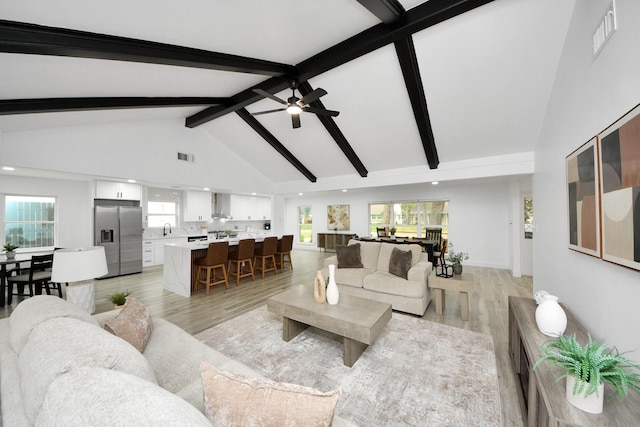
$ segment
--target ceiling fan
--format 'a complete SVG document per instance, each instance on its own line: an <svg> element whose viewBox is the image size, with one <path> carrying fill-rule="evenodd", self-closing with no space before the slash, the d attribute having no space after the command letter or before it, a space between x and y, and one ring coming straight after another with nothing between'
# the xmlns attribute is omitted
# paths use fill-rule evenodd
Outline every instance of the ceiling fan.
<svg viewBox="0 0 640 427"><path fill-rule="evenodd" d="M252 113L250 115L259 115L283 111L287 111L291 115L293 128L301 128L299 113L304 112L313 113L319 115L330 116L334 117L339 115L339 111L328 110L321 108L314 108L307 105L317 100L328 93L323 88L317 88L302 98L298 98L295 92L298 87L298 82L295 80L291 80L288 85L292 91L292 96L286 101L261 89L255 88L252 90L258 94L271 99L286 106L282 108Z"/></svg>

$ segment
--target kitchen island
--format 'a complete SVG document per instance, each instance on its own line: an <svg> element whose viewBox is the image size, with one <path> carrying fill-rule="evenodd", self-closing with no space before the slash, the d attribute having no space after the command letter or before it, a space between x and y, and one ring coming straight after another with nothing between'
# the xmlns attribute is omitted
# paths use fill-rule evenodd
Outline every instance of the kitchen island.
<svg viewBox="0 0 640 427"><path fill-rule="evenodd" d="M224 238L205 241L174 243L165 244L164 251L163 287L168 290L188 298L191 294L192 284L195 283L196 268L194 266L194 260L198 258L206 255L209 243L223 241L228 241L230 246L230 252L233 246L237 246L241 238ZM264 241L265 236L255 237L256 244Z"/></svg>

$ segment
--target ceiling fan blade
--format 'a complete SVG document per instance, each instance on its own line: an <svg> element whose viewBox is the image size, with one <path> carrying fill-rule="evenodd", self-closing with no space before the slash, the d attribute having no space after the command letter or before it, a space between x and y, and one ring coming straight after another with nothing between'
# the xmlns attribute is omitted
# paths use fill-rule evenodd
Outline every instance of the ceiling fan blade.
<svg viewBox="0 0 640 427"><path fill-rule="evenodd" d="M249 114L253 116L258 115L272 113L277 112L284 111L287 109L285 108L278 108L280 109L276 109L263 111L252 113Z"/></svg>
<svg viewBox="0 0 640 427"><path fill-rule="evenodd" d="M291 116L292 120L292 124L294 129L302 127L301 126L300 118L299 114L292 114Z"/></svg>
<svg viewBox="0 0 640 427"><path fill-rule="evenodd" d="M253 91L258 94L271 99L282 104L287 105L287 102L278 97L258 88L254 88Z"/></svg>
<svg viewBox="0 0 640 427"><path fill-rule="evenodd" d="M303 111L316 114L319 115L336 117L340 114L339 111L330 110L307 107L304 107Z"/></svg>
<svg viewBox="0 0 640 427"><path fill-rule="evenodd" d="M327 94L325 90L321 88L316 89L305 96L300 100L303 104L307 105L312 102Z"/></svg>

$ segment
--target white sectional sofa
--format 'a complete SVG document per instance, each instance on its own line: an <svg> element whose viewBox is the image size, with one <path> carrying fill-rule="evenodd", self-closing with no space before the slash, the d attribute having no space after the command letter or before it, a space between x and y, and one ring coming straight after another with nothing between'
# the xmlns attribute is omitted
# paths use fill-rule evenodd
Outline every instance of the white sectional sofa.
<svg viewBox="0 0 640 427"><path fill-rule="evenodd" d="M250 377L261 377L250 368L227 357L196 339L172 323L159 318L152 318L152 331L142 353L127 341L106 331L103 327L106 321L115 317L119 310L91 316L78 307L54 296L43 295L30 298L20 303L9 318L0 320L0 373L3 427L26 426L127 426L134 425L157 426L212 426L204 414L203 391L200 367L201 361L207 361L218 369ZM333 426L349 426L350 422L335 416Z"/></svg>
<svg viewBox="0 0 640 427"><path fill-rule="evenodd" d="M352 239L348 242L348 246L360 244L360 252L361 268L340 268L338 255L327 257L324 261L323 277L329 277L328 265L333 264L337 266L335 270L335 279L341 293L357 296L391 304L394 310L400 311L422 316L430 301L428 278L432 270L432 263L428 261L428 255L423 253L421 245L360 241ZM403 251L410 251L412 255L410 268L405 279L389 272L390 262L394 248Z"/></svg>

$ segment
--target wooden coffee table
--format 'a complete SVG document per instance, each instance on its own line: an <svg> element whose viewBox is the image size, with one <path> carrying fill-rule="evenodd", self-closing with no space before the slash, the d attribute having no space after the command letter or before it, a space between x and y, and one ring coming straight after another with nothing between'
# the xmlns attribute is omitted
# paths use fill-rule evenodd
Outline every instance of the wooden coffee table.
<svg viewBox="0 0 640 427"><path fill-rule="evenodd" d="M286 290L268 299L267 304L268 310L283 317L283 340L288 342L310 326L316 327L343 337L344 355L343 359L344 365L352 367L359 357L376 338L391 318L391 305L375 301L348 295L341 295L338 305L321 304L315 301L313 295L313 286L300 285Z"/></svg>

